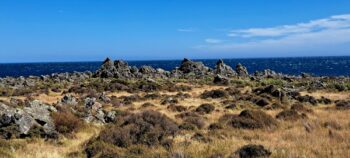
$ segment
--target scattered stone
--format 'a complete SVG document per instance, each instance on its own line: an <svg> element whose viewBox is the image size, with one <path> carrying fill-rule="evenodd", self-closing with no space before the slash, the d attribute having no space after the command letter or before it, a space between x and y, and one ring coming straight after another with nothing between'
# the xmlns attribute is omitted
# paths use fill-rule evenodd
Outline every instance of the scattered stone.
<svg viewBox="0 0 350 158"><path fill-rule="evenodd" d="M214 79L213 83L219 85L228 85L230 82L231 81L227 78L220 75L216 75L214 78Z"/></svg>
<svg viewBox="0 0 350 158"><path fill-rule="evenodd" d="M210 98L216 99L217 98L221 98L228 97L228 93L227 92L223 90L218 89L216 90L206 91L201 94L201 98L205 99Z"/></svg>
<svg viewBox="0 0 350 158"><path fill-rule="evenodd" d="M96 98L92 98L88 97L85 99L85 108L91 110L96 111L102 107L102 104L101 104L97 102L96 103Z"/></svg>
<svg viewBox="0 0 350 158"><path fill-rule="evenodd" d="M265 98L261 98L259 99L254 103L261 107L264 107L270 104L269 100L268 100Z"/></svg>
<svg viewBox="0 0 350 158"><path fill-rule="evenodd" d="M78 104L77 100L74 96L70 94L66 94L61 100L59 104L74 106Z"/></svg>

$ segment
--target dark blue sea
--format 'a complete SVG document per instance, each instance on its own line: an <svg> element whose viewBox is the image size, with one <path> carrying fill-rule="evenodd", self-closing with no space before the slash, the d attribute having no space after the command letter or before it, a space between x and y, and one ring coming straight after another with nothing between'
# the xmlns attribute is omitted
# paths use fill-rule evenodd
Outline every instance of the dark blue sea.
<svg viewBox="0 0 350 158"><path fill-rule="evenodd" d="M304 57L282 58L260 58L238 59L224 59L224 62L234 68L237 63L240 63L246 66L249 72L252 73L256 71L260 71L265 69L269 69L286 74L295 75L299 75L303 72L310 73L317 76L350 76L350 55L345 57ZM57 73L79 71L77 72L88 71L96 71L103 61L99 62L78 62L32 63L20 63L0 64L0 77L11 76L17 77L19 76L42 75ZM180 65L181 60L162 60L158 61L154 60L155 61L128 61L129 65L139 67L143 65L148 65L157 68L162 68L166 70L171 70ZM211 60L194 60L197 61L202 61L206 65L213 68L218 60L209 59Z"/></svg>

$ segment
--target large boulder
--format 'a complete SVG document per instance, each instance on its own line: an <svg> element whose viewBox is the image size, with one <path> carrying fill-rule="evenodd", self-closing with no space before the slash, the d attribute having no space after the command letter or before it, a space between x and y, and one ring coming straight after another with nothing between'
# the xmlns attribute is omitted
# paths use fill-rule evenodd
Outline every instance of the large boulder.
<svg viewBox="0 0 350 158"><path fill-rule="evenodd" d="M43 104L35 99L34 101L30 102L28 106L21 109L17 109L13 108L1 103L0 106L0 134L5 138L10 138L13 136L18 137L22 137L30 134L34 128L38 128L42 129L40 136L55 138L57 137L57 131L55 130L55 126L50 113L57 110L51 106Z"/></svg>
<svg viewBox="0 0 350 158"><path fill-rule="evenodd" d="M129 67L127 62L121 60L117 60L113 62L111 59L107 58L103 63L100 68L100 69L95 72L94 76L96 77L109 78L114 77L121 78L125 78L132 77L131 68Z"/></svg>
<svg viewBox="0 0 350 158"><path fill-rule="evenodd" d="M246 67L239 63L239 65L238 63L236 67L236 71L238 75L238 76L242 77L246 77L250 75L249 74Z"/></svg>
<svg viewBox="0 0 350 158"><path fill-rule="evenodd" d="M231 67L225 64L223 60L219 60L216 64L216 66L214 72L216 74L222 75L227 77L236 76L237 74Z"/></svg>
<svg viewBox="0 0 350 158"><path fill-rule="evenodd" d="M179 70L185 74L188 74L193 73L195 75L201 75L199 76L207 74L210 70L211 69L207 67L201 62L195 62L190 60L186 58L182 61L180 68L179 66Z"/></svg>

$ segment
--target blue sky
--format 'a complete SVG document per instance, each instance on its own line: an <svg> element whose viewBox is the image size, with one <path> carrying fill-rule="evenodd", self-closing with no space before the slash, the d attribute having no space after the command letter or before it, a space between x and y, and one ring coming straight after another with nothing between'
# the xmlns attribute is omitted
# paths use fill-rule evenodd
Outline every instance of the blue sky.
<svg viewBox="0 0 350 158"><path fill-rule="evenodd" d="M29 62L52 61L99 61L107 57L131 60L178 59L185 57L200 59L211 58L281 57L292 56L309 56L350 55L350 0L309 0L303 1L289 0L285 1L277 0L223 0L217 1L209 0L89 0L0 0L0 62Z"/></svg>

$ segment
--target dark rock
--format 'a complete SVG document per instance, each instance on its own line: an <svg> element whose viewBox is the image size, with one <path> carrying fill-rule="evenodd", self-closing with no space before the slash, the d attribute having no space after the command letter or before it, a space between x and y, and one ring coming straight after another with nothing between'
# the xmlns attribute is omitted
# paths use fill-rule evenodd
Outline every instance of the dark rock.
<svg viewBox="0 0 350 158"><path fill-rule="evenodd" d="M216 90L206 91L201 94L201 98L205 99L210 98L214 98L212 99L219 98L223 98L228 96L228 93L227 92L223 90L218 89Z"/></svg>
<svg viewBox="0 0 350 158"><path fill-rule="evenodd" d="M231 81L227 78L220 75L216 75L213 82L214 84L223 85L228 85L230 82Z"/></svg>
<svg viewBox="0 0 350 158"><path fill-rule="evenodd" d="M254 103L261 107L264 107L270 104L269 100L268 100L264 98L261 98L259 99Z"/></svg>
<svg viewBox="0 0 350 158"><path fill-rule="evenodd" d="M108 78L114 77L121 78L128 78L133 76L130 69L131 69L128 65L128 63L120 60L114 61L114 62L108 58L103 62L103 63L100 68L100 69L96 71L94 75L95 77Z"/></svg>
<svg viewBox="0 0 350 158"><path fill-rule="evenodd" d="M327 105L332 103L332 100L324 97L323 96L319 99L317 99L317 102L321 104L326 104Z"/></svg>
<svg viewBox="0 0 350 158"><path fill-rule="evenodd" d="M195 62L185 58L182 62L180 67L179 68L180 71L185 74L193 73L195 75L199 75L199 76L207 74L210 70L209 68L205 66L202 62Z"/></svg>
<svg viewBox="0 0 350 158"><path fill-rule="evenodd" d="M298 96L296 99L301 102L308 102L313 105L317 105L317 100L312 96L306 95L304 96Z"/></svg>

